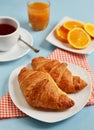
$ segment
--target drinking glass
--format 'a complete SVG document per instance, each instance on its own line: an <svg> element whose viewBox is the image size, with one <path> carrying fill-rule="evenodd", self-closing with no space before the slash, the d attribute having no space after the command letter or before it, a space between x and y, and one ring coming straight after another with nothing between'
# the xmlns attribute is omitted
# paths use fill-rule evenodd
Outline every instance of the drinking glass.
<svg viewBox="0 0 94 130"><path fill-rule="evenodd" d="M49 22L50 14L50 4L49 0L29 0L27 4L28 10L28 14L29 24L33 30L37 31L44 30L47 26Z"/></svg>

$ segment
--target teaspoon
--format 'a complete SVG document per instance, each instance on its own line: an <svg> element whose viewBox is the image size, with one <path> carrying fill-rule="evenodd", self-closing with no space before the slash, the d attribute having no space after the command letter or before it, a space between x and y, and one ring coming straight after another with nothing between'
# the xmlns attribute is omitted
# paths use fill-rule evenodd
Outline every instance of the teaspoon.
<svg viewBox="0 0 94 130"><path fill-rule="evenodd" d="M24 43L35 52L36 52L36 53L40 51L40 50L37 49L32 46L22 39L20 35L19 38L19 40L23 42Z"/></svg>

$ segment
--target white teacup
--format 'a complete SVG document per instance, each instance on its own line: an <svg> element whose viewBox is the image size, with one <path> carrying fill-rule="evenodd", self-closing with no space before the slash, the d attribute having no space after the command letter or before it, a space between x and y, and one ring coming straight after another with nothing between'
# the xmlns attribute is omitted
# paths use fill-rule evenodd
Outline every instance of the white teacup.
<svg viewBox="0 0 94 130"><path fill-rule="evenodd" d="M20 27L20 26L19 22L15 19L11 17L3 16L1 16L0 19L0 51L8 51L16 44L19 37Z"/></svg>

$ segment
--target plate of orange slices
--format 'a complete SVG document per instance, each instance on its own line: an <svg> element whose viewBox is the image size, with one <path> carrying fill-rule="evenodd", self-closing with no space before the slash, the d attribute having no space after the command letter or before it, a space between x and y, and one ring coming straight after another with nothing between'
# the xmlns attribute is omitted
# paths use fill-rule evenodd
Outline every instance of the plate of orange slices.
<svg viewBox="0 0 94 130"><path fill-rule="evenodd" d="M46 38L46 40L55 46L59 47L59 48L72 52L82 54L89 54L93 52L94 50L94 24L93 24L89 22L81 22L83 21L73 19L66 16L66 17L63 18L54 28L48 35Z"/></svg>

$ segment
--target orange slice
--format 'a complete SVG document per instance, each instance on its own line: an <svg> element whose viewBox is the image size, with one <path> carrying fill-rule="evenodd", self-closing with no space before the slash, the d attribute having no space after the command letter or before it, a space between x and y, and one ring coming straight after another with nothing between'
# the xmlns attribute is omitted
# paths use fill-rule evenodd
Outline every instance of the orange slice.
<svg viewBox="0 0 94 130"><path fill-rule="evenodd" d="M91 41L91 37L85 32L86 31L81 28L75 28L71 30L70 30L68 34L68 41L71 46L77 49L81 49L85 48L89 45Z"/></svg>
<svg viewBox="0 0 94 130"><path fill-rule="evenodd" d="M82 23L78 21L70 20L72 21L68 21L64 22L63 26L67 29L70 30L76 27L80 27L83 28L83 23Z"/></svg>
<svg viewBox="0 0 94 130"><path fill-rule="evenodd" d="M84 26L85 31L91 36L94 37L94 24L89 23L85 23Z"/></svg>
<svg viewBox="0 0 94 130"><path fill-rule="evenodd" d="M66 43L67 42L68 42L67 38L68 30L63 27L64 26L60 26L55 29L55 33L54 33L56 38L61 41Z"/></svg>

